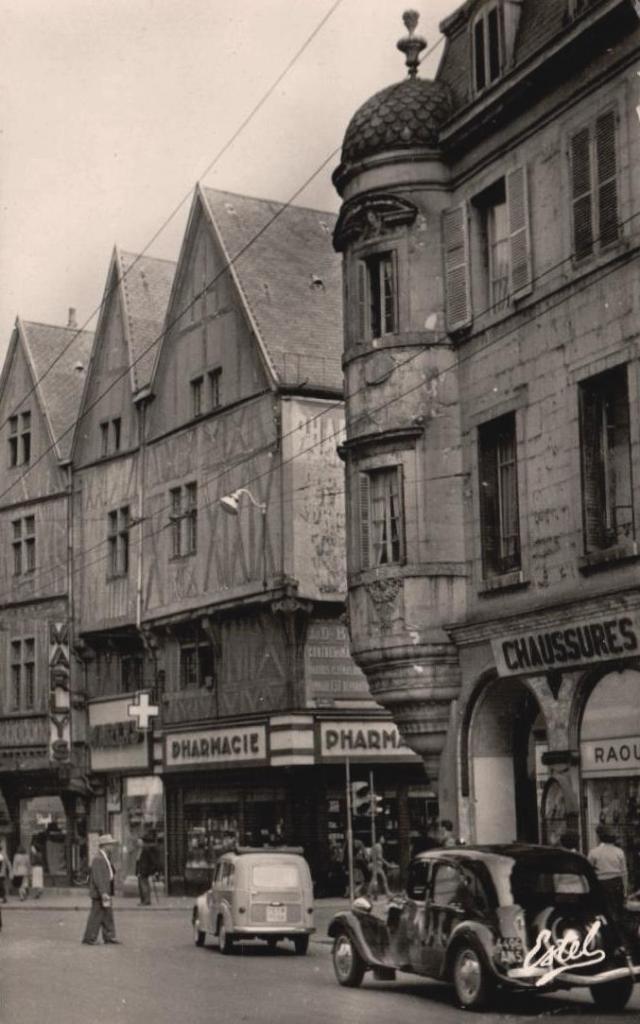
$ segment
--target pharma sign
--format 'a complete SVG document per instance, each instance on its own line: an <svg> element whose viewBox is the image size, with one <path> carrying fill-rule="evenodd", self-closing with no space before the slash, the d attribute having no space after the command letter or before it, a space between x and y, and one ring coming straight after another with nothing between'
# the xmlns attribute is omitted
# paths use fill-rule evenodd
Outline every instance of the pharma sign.
<svg viewBox="0 0 640 1024"><path fill-rule="evenodd" d="M150 748L146 733L139 731L134 721L129 717L128 710L132 699L130 694L123 698L108 699L90 702L88 706L88 736L92 771L120 771L142 769L148 769L150 765Z"/></svg>
<svg viewBox="0 0 640 1024"><path fill-rule="evenodd" d="M591 777L619 775L631 776L640 774L640 735L627 737L613 738L598 740L586 740L581 743L581 770L583 777Z"/></svg>
<svg viewBox="0 0 640 1024"><path fill-rule="evenodd" d="M420 757L405 745L395 724L391 722L367 721L321 721L319 736L320 757L325 760L336 759L343 761L347 758L372 760L399 759L420 761Z"/></svg>
<svg viewBox="0 0 640 1024"><path fill-rule="evenodd" d="M267 755L266 725L254 726L220 729L206 729L181 733L171 733L165 736L165 765L169 768L181 768L203 766L225 768L232 764L249 763L266 761Z"/></svg>
<svg viewBox="0 0 640 1024"><path fill-rule="evenodd" d="M640 651L640 613L633 611L616 616L612 615L575 622L557 629L524 632L491 641L493 653L499 676L513 676L542 672L552 669L604 662L620 658L637 656Z"/></svg>

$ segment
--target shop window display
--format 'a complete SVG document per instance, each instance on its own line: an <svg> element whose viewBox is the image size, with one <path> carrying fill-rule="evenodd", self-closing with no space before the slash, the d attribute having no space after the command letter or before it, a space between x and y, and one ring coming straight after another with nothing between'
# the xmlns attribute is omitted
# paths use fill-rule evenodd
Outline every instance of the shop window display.
<svg viewBox="0 0 640 1024"><path fill-rule="evenodd" d="M239 810L237 802L211 805L191 805L186 808L186 846L185 873L188 881L208 884L212 870L219 856L223 853L234 848L240 841L239 818Z"/></svg>
<svg viewBox="0 0 640 1024"><path fill-rule="evenodd" d="M120 873L122 878L136 876L136 863L140 849L140 841L144 838L149 839L154 843L158 865L162 868L164 864L164 828L162 780L154 776L144 776L123 779L121 822Z"/></svg>

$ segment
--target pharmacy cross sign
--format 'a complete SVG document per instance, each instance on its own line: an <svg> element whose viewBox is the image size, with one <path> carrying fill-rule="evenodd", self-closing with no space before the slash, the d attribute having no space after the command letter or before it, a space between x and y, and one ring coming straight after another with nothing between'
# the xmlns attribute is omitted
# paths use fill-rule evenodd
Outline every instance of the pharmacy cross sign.
<svg viewBox="0 0 640 1024"><path fill-rule="evenodd" d="M127 710L128 716L137 720L137 729L144 732L149 731L151 719L159 715L159 707L150 703L149 694L146 692L142 692L136 695L133 704L129 704Z"/></svg>

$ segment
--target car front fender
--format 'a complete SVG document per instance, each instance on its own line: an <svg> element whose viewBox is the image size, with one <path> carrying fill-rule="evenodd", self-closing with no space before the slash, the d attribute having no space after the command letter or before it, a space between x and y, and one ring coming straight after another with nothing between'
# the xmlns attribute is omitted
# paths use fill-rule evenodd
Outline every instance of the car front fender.
<svg viewBox="0 0 640 1024"><path fill-rule="evenodd" d="M374 915L349 911L343 911L336 915L329 924L328 933L331 938L335 938L339 935L345 933L350 936L359 954L367 965L373 967L392 968L396 966L390 959L388 945L388 933L385 923Z"/></svg>

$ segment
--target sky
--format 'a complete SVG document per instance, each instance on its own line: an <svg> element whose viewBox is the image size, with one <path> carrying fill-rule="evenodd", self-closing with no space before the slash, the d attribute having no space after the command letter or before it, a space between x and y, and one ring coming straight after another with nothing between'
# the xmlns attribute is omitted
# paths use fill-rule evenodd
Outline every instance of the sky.
<svg viewBox="0 0 640 1024"><path fill-rule="evenodd" d="M141 252L162 227L148 253L176 260L195 183L286 202L340 144L351 115L373 92L405 77L404 58L394 45L406 31L401 19L407 0L339 0L336 8L271 96L210 172L205 170L337 1L333 0L0 0L0 357L4 356L16 315L28 320L66 324L69 307L76 307L79 325L94 326L114 243L129 252ZM339 161L336 153L295 201L302 205L337 211L340 202L331 184L331 172ZM423 5L418 31L432 46L439 39L438 24L457 4L452 0L431 0ZM434 75L442 46L420 68L423 77ZM185 202L164 228L164 222L184 198Z"/></svg>

